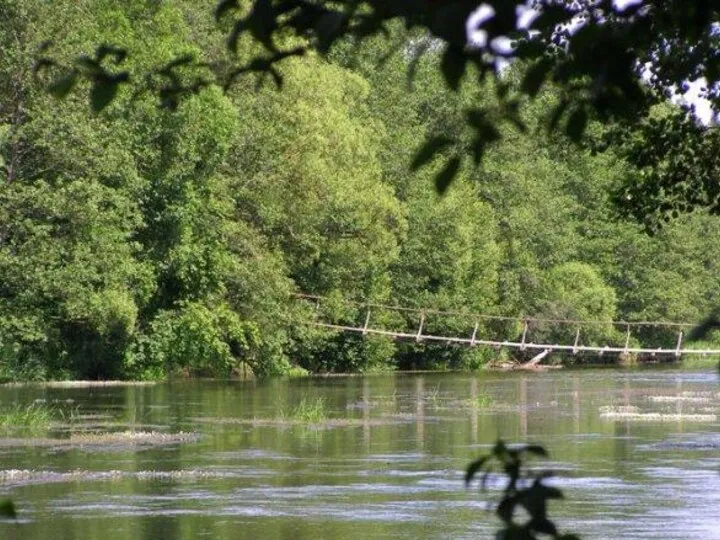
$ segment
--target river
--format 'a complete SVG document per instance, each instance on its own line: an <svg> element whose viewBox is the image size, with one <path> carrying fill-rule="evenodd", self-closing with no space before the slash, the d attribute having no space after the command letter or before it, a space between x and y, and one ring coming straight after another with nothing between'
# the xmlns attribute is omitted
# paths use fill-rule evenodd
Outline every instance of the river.
<svg viewBox="0 0 720 540"><path fill-rule="evenodd" d="M142 539L427 539L490 538L500 524L488 507L499 496L497 479L486 494L463 485L463 470L469 461L487 452L498 437L510 443L543 443L551 457L533 464L557 472L553 483L564 491L566 500L551 502L550 514L562 530L588 538L720 538L720 390L716 371L593 369L544 373L404 374L255 381L179 381L154 385L82 388L0 387L0 404L54 403L68 411L65 425L56 425L51 433L21 442L9 436L0 439L0 496L11 496L19 509L19 521L0 521L0 538L133 540ZM129 438L69 439L71 433L122 433ZM130 434L166 434L167 439L133 438ZM302 419L297 408L302 402L310 411Z"/></svg>

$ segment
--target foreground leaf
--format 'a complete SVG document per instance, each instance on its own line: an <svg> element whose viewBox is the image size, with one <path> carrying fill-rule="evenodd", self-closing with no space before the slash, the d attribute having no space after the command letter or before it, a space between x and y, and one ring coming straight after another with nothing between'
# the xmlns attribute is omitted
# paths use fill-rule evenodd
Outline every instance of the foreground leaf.
<svg viewBox="0 0 720 540"><path fill-rule="evenodd" d="M6 499L0 502L0 516L12 519L16 519L17 515L16 508L12 500Z"/></svg>

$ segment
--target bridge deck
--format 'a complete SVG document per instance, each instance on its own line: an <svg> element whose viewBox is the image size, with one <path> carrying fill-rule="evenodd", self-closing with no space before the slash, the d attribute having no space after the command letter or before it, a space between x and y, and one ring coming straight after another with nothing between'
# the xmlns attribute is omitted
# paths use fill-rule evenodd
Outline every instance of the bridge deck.
<svg viewBox="0 0 720 540"><path fill-rule="evenodd" d="M693 327L693 324L668 322L587 321L500 316L462 313L374 304L362 304L355 302L342 302L366 311L364 324L360 326L348 324L337 324L315 320L307 322L314 326L336 331L386 336L398 340L407 340L476 346L485 346L534 351L557 351L575 354L583 352L651 355L649 356L668 355L679 357L683 355L720 356L720 349L687 347L683 342L683 331ZM484 339L476 336L479 324L475 321L475 327L471 336L446 336L423 333L427 314L461 316L476 320L498 320L519 323L523 327L521 340L504 340ZM677 332L677 342L675 348L664 347L630 346L631 330L649 326L672 328ZM536 343L526 339L530 322L560 325L572 325L576 330L574 343ZM624 346L610 345L601 346L581 344L579 340L582 326L612 325L624 328L626 333ZM372 309L378 309L403 312L405 314L417 314L419 321L418 329L412 332L374 327L370 324ZM297 294L298 299L314 303L317 314L324 297Z"/></svg>
<svg viewBox="0 0 720 540"><path fill-rule="evenodd" d="M347 326L325 323L313 322L314 326L341 331L388 336L397 339L405 339L409 340L442 342L450 344L463 344L471 346L482 345L500 348L513 348L521 350L538 350L561 351L576 353L581 352L646 354L653 355L670 355L679 356L687 354L692 355L720 355L720 349L700 349L682 348L678 349L619 347L609 346L599 347L595 346L552 344L526 343L510 341L497 341L457 337L450 337L427 334L420 335L379 329Z"/></svg>

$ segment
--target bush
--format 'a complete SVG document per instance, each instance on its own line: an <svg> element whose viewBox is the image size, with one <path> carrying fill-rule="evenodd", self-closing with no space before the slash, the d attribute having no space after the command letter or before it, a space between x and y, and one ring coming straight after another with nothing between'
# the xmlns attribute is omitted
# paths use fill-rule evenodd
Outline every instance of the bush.
<svg viewBox="0 0 720 540"><path fill-rule="evenodd" d="M149 332L138 340L126 356L125 367L130 375L143 378L157 378L170 373L185 370L202 375L218 375L227 376L232 368L242 361L248 362L250 348L258 343L257 330L253 324L242 321L236 313L223 304L211 309L198 302L187 302L178 309L161 311L152 322Z"/></svg>
<svg viewBox="0 0 720 540"><path fill-rule="evenodd" d="M596 269L590 265L578 262L571 262L558 265L545 272L540 288L536 314L540 318L606 322L604 324L586 325L581 328L581 343L585 345L605 345L612 341L622 340L621 336L611 323L615 315L617 299L614 289L605 283ZM573 343L576 327L570 324L564 325L538 322L531 325L532 340L538 342Z"/></svg>

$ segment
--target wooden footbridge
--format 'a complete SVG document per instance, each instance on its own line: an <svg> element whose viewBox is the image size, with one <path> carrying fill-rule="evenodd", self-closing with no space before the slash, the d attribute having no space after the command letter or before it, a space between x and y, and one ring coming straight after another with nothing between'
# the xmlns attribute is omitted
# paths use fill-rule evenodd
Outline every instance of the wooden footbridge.
<svg viewBox="0 0 720 540"><path fill-rule="evenodd" d="M299 302L307 303L314 315L306 322L310 325L335 331L384 336L397 340L406 340L418 342L432 342L451 345L482 346L540 353L559 352L576 355L580 353L625 355L679 357L686 355L720 356L720 349L694 347L692 343L686 343L684 337L696 324L656 321L613 321L558 319L531 317L512 317L465 312L365 303L298 293L295 297ZM449 327L457 331L455 335L448 334ZM460 334L460 328L466 328L466 333Z"/></svg>

